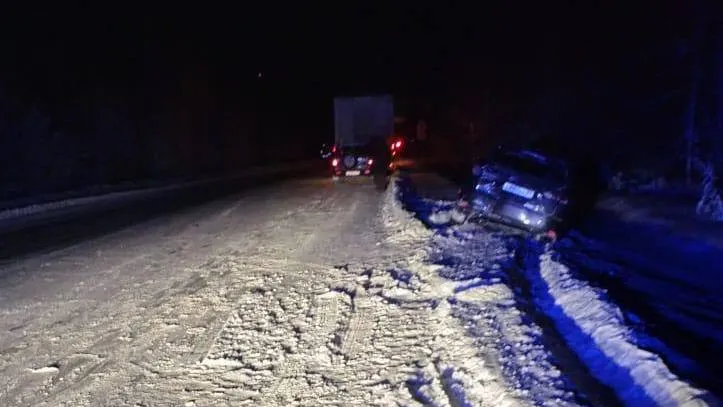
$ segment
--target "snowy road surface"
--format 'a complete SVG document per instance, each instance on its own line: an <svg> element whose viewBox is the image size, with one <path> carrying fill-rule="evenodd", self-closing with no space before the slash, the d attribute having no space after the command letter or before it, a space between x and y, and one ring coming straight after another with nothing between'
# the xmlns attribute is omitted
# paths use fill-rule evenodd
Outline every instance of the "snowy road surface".
<svg viewBox="0 0 723 407"><path fill-rule="evenodd" d="M417 244L427 238L421 226L410 235L397 221L392 195L379 193L370 185L335 184L329 179L306 179L257 189L147 222L50 253L3 265L0 293L0 405L98 406L219 405L460 405L503 406L524 405L522 394L509 389L494 365L483 360L457 320L451 317L447 297L453 294L454 286L440 282L433 269L422 264ZM395 269L413 275L402 284Z"/></svg>
<svg viewBox="0 0 723 407"><path fill-rule="evenodd" d="M86 240L49 253L7 263L0 268L0 406L325 406L540 406L617 405L619 398L631 405L703 405L695 401L700 392L672 376L654 355L639 353L620 330L601 317L602 329L585 325L577 337L557 334L537 308L547 300L532 293L574 296L586 292L563 278L567 270L546 265L546 256L517 259L520 251L510 247L509 240L477 228L449 228L442 234L430 230L401 207L396 183L386 193L377 192L368 180L337 182L324 178L309 178L253 189ZM587 332L597 337L616 328L614 340L601 342L599 351L613 357L619 349L631 356L617 371L607 364L590 374L585 355L576 361L576 345L594 349L595 343L580 341ZM515 263L532 260L541 278L526 285L520 282L528 277ZM558 303L573 320L586 317L575 301ZM631 371L638 384L616 380L633 363L642 367ZM607 318L608 307L595 314Z"/></svg>

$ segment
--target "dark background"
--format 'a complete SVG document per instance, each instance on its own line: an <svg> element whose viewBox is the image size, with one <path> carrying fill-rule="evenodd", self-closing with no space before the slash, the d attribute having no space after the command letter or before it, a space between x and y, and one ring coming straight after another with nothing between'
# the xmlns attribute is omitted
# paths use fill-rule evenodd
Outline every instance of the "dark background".
<svg viewBox="0 0 723 407"><path fill-rule="evenodd" d="M558 2L440 3L321 3L307 7L277 2L222 8L209 5L149 4L5 4L0 16L0 200L125 181L186 177L237 170L247 166L315 157L320 142L332 140L332 99L335 95L393 92L398 114L413 123L420 118L429 122L430 140L446 158L464 160L470 151L503 142L525 142L542 138L557 140L579 154L591 154L607 164L626 169L641 168L673 177L683 176L687 129L696 137L696 154L707 159L723 156L719 139L723 124L723 28L719 2L693 1Z"/></svg>

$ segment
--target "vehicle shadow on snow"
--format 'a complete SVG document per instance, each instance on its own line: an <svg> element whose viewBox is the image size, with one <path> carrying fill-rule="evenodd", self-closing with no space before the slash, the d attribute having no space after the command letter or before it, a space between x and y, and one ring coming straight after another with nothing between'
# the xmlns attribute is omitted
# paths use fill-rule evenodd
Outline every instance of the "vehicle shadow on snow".
<svg viewBox="0 0 723 407"><path fill-rule="evenodd" d="M405 173L396 180L397 187L397 200L402 203L404 209L411 213L428 228L436 232L442 231L448 226L447 222L438 221L434 215L447 211L451 211L455 206L455 202L437 202L427 199L421 198L413 184Z"/></svg>
<svg viewBox="0 0 723 407"><path fill-rule="evenodd" d="M430 263L443 266L438 270L440 277L459 282L454 292L458 293L478 287L504 284L513 290L513 302L496 304L476 304L457 300L453 297L449 299L453 314L466 328L471 338L487 338L491 332L502 332L506 321L499 320L498 313L488 308L493 307L503 312L514 309L519 310L523 325L540 327L541 331L525 349L498 344L495 348L499 355L503 375L518 389L529 392L537 383L536 372L519 363L519 358L529 357L531 349L542 347L551 351L554 360L536 361L535 369L544 363L555 365L568 375L559 379L564 383L557 386L564 388L573 396L566 401L587 405L621 405L611 389L592 378L585 365L573 350L565 345L565 339L559 334L551 320L537 309L532 299L531 287L524 274L531 273L539 274L539 255L543 250L542 244L481 225L475 225L471 228L449 227L456 223L449 216L446 221L436 214L452 210L453 203L421 198L409 178L401 177L398 181L398 198L405 208L435 233L437 244L434 238L428 259ZM450 248L438 243L439 239L452 238L458 247ZM541 405L550 400L539 399L534 401ZM486 326L475 323L484 317ZM577 327L576 338L584 335ZM488 238L476 238L483 234ZM470 257L469 253L480 253Z"/></svg>

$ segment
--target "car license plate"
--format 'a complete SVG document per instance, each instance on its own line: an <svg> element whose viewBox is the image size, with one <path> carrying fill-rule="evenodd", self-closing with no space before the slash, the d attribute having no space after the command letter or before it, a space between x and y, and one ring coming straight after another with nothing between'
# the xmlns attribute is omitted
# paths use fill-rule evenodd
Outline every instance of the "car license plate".
<svg viewBox="0 0 723 407"><path fill-rule="evenodd" d="M534 195L535 191L506 181L503 185L502 189L507 192L523 197L527 199L531 199Z"/></svg>
<svg viewBox="0 0 723 407"><path fill-rule="evenodd" d="M345 175L348 176L358 176L362 173L360 171L356 170L352 171L346 171Z"/></svg>

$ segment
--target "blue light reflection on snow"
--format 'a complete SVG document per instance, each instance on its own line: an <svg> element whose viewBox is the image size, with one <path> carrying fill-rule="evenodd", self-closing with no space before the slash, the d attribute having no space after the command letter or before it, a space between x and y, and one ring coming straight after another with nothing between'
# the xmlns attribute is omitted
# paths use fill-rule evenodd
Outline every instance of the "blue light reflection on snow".
<svg viewBox="0 0 723 407"><path fill-rule="evenodd" d="M606 296L622 308L628 324L635 333L640 346L660 355L675 374L704 388L712 390L719 398L723 396L723 376L719 375L720 365L717 361L723 358L723 285L717 265L723 264L723 251L703 242L677 237L658 225L628 224L603 214L590 222L585 229L589 236L576 232L556 245L559 255L558 260L569 267L571 272L598 288L604 288Z"/></svg>
<svg viewBox="0 0 723 407"><path fill-rule="evenodd" d="M720 277L720 270L709 266L723 263L723 250L714 251L703 243L672 238L664 229L654 226L642 231L635 228L620 228L616 223L609 223L597 231L608 240L625 245L626 241L637 240L638 249L643 242L643 250L625 252L580 235L559 241L555 246L555 260L568 266L571 275L598 288L594 291L599 300L619 305L623 324L631 329L630 341L663 357L666 363L676 375L710 389L723 386L713 386L716 377L702 375L698 360L711 365L709 371L714 375L719 370L718 357L705 358L705 354L713 349L706 345L697 351L704 353L693 359L678 351L679 345L669 340L679 336L686 342L685 332L697 332L697 336L712 337L723 335L723 329L714 328L723 325L723 281ZM602 366L604 381L625 392L621 397L638 405L649 405L654 401L641 386L636 386L629 373L600 351L586 334L558 307L541 277L532 263L521 268L536 285L535 297L547 314L557 321L558 327L570 344L586 361L589 366ZM505 264L502 257L489 261L488 252L472 247L467 248L488 258L479 264L470 263L459 251L433 245L430 261L443 266L440 272L442 277L465 282L469 288L500 283L508 284L503 268L492 268L491 264ZM429 215L446 208L413 196L409 187L403 202L422 221L435 231L436 241L442 241L445 236L455 237L461 246L474 245L473 232L438 224L430 224ZM682 258L684 263L694 259L698 265L709 265L694 274L682 267L670 267ZM461 304L455 301L453 311L458 313L461 320L477 318L484 310L460 311ZM646 244L662 238L668 245L661 253ZM721 295L712 296L689 295L702 287ZM715 317L719 318L710 328L699 322ZM503 373L510 379L515 374L503 366ZM718 352L723 351L720 340L716 340ZM706 314L706 304L714 308ZM534 243L527 242L528 247L536 248ZM678 258L669 258L676 251ZM657 317L651 319L651 309ZM457 291L465 291L461 284ZM560 284L573 284L572 280ZM680 291L689 293L681 297ZM666 306L672 301L674 307Z"/></svg>

